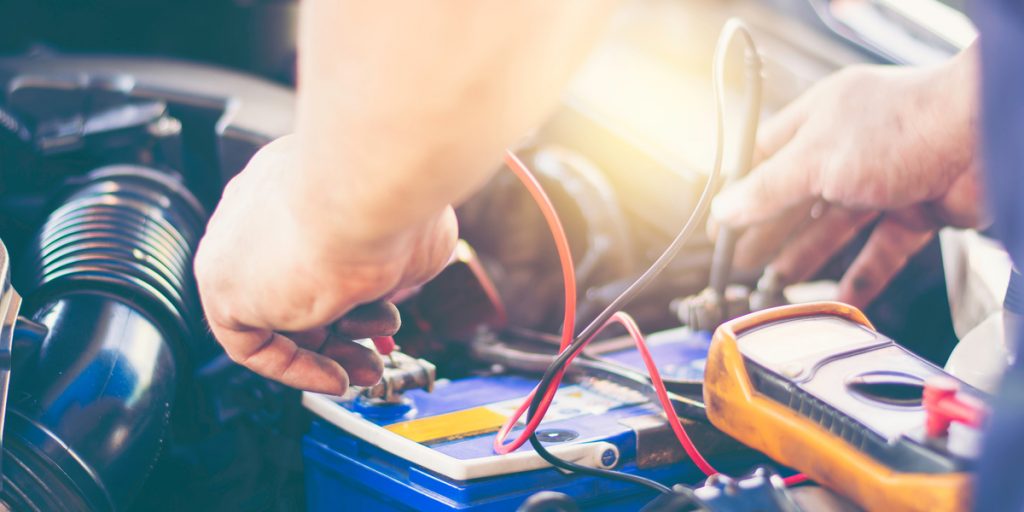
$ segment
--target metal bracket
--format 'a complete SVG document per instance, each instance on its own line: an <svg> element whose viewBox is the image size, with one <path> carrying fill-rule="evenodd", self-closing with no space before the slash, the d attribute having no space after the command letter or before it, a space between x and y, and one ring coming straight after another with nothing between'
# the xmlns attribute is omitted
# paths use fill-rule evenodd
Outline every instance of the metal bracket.
<svg viewBox="0 0 1024 512"><path fill-rule="evenodd" d="M3 322L0 326L0 468L2 468L3 431L7 405L8 392L12 362L12 342L15 323L17 319L22 299L11 283L10 260L9 255L4 244L0 240L0 318ZM2 479L0 479L0 489L2 489Z"/></svg>

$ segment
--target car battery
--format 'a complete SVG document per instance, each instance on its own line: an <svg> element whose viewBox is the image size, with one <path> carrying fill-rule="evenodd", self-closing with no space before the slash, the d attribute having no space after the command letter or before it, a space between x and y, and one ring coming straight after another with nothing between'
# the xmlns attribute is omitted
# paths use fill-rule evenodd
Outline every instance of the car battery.
<svg viewBox="0 0 1024 512"><path fill-rule="evenodd" d="M493 453L494 434L536 385L536 378L506 373L438 382L432 392L417 390L406 392L399 403L382 405L361 399L347 400L307 392L302 402L316 417L303 445L309 511L340 510L410 511L417 510L516 510L531 495L547 489L566 494L587 510L637 510L654 497L654 492L635 484L586 475L568 475L548 465L527 445L506 456ZM608 380L584 375L562 385L536 435L554 455L584 465L642 475L668 485L699 482L704 476L687 458L666 424L661 408L643 393ZM699 372L707 353L708 337L679 330L653 337L659 365L678 373ZM698 445L714 453L721 436L709 426L694 421L688 428ZM719 466L747 469L751 455L731 452L714 457ZM606 359L632 363L632 349L605 353Z"/></svg>

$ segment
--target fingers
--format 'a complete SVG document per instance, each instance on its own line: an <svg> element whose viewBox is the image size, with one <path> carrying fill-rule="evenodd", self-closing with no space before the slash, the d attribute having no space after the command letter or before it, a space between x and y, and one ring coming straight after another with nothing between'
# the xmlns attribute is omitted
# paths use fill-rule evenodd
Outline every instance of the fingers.
<svg viewBox="0 0 1024 512"><path fill-rule="evenodd" d="M775 217L786 210L809 199L817 197L817 174L820 168L816 162L810 161L799 145L791 144L785 146L771 157L760 164L750 175L724 190L716 198L712 206L712 214L718 223L733 227L742 227Z"/></svg>
<svg viewBox="0 0 1024 512"><path fill-rule="evenodd" d="M286 335L260 330L236 330L223 327L211 322L211 328L231 359L260 375L299 389L335 395L344 395L349 385L371 386L379 381L383 373L383 362L375 350L352 341L329 335L325 329L319 329Z"/></svg>
<svg viewBox="0 0 1024 512"><path fill-rule="evenodd" d="M812 220L810 214L815 201L807 201L799 205L792 207L773 221L761 223L752 226L743 233L736 246L733 265L736 270L753 270L761 267L778 254L780 250L795 231Z"/></svg>
<svg viewBox="0 0 1024 512"><path fill-rule="evenodd" d="M839 293L840 300L862 308L870 304L906 264L910 257L922 249L934 235L934 229L921 230L919 226L910 225L899 218L899 214L887 214L875 227L866 244L849 268L840 282Z"/></svg>
<svg viewBox="0 0 1024 512"><path fill-rule="evenodd" d="M334 325L300 332L290 332L265 336L261 344L256 345L256 331L241 331L246 337L245 341L236 336L237 344L221 339L232 359L261 375L278 380L285 384L307 390L342 395L348 385L371 386L379 381L383 373L383 362L377 351L351 340L383 335L394 335L400 322L397 308L389 302L379 301L353 309ZM310 365L326 366L326 375ZM237 331L219 330L230 338ZM337 374L334 367L340 365L341 375ZM295 367L287 366L289 357ZM307 376L303 372L313 372ZM290 378L293 373L297 378Z"/></svg>
<svg viewBox="0 0 1024 512"><path fill-rule="evenodd" d="M980 178L980 171L977 164L973 164L970 168L954 181L949 190L943 197L926 205L926 212L940 225L950 225L958 227L980 227L991 223L990 214L984 206L988 204L985 199L984 181Z"/></svg>
<svg viewBox="0 0 1024 512"><path fill-rule="evenodd" d="M401 325L400 315L396 306L390 302L384 301L376 301L371 303L359 306L351 310L334 323L331 327L332 332L340 337L350 339L359 339L377 336L391 336L398 332Z"/></svg>
<svg viewBox="0 0 1024 512"><path fill-rule="evenodd" d="M335 395L343 395L349 386L349 376L339 363L330 358L299 347L292 339L280 334L258 329L240 330L229 328L211 320L210 327L217 339L222 343L226 352L232 360L247 367L254 372L262 376L277 380L286 385L310 391Z"/></svg>
<svg viewBox="0 0 1024 512"><path fill-rule="evenodd" d="M806 118L806 110L804 106L805 96L801 97L770 118L767 122L763 123L759 130L754 156L754 165L758 164L776 153L784 146L790 142L803 124Z"/></svg>
<svg viewBox="0 0 1024 512"><path fill-rule="evenodd" d="M782 278L783 284L790 284L807 280L815 276L833 256L844 247L870 222L878 216L877 212L867 211L856 211L832 206L817 220L807 225L800 233L787 243L785 249L772 261L771 266Z"/></svg>
<svg viewBox="0 0 1024 512"><path fill-rule="evenodd" d="M341 365L347 372L352 384L360 386L370 386L376 384L383 375L384 366L380 355L373 349L356 342L331 336L321 348L320 353Z"/></svg>
<svg viewBox="0 0 1024 512"><path fill-rule="evenodd" d="M330 332L330 328L319 328L299 333L285 333L286 337L294 341L302 349L322 355L341 365L345 371L351 384L361 386L370 386L376 384L383 375L383 362L380 356L375 350L361 344L353 339Z"/></svg>

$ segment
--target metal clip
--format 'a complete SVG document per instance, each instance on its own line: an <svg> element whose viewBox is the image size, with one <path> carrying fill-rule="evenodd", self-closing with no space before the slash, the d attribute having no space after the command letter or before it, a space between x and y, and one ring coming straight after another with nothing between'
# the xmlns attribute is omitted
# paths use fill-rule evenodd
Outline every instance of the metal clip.
<svg viewBox="0 0 1024 512"><path fill-rule="evenodd" d="M436 366L423 359L417 359L400 352L394 350L386 364L382 378L377 384L362 389L360 395L366 398L380 399L388 403L394 403L400 400L402 392L414 389L423 389L428 392L432 392L436 377Z"/></svg>
<svg viewBox="0 0 1024 512"><path fill-rule="evenodd" d="M15 323L17 319L22 299L11 284L10 261L9 255L4 244L0 240L0 318L3 322L0 326L0 463L2 463L3 429L6 411L12 361L12 341ZM0 489L2 489L2 481L0 481Z"/></svg>

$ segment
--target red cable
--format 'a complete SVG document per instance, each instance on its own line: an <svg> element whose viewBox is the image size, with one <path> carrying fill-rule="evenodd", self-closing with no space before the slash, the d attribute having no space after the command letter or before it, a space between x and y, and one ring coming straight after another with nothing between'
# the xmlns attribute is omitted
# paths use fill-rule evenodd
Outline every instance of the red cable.
<svg viewBox="0 0 1024 512"><path fill-rule="evenodd" d="M565 302L561 341L559 352L563 352L572 341L575 331L576 287L574 265L565 231L550 199L532 173L512 151L507 150L505 156L505 163L523 184L529 192L541 211L553 237L562 268Z"/></svg>
<svg viewBox="0 0 1024 512"><path fill-rule="evenodd" d="M533 390L518 409L499 430L494 441L494 450L500 454L507 454L521 447L536 430L547 411L562 380L565 370L589 342L613 322L621 324L627 331L635 343L650 377L657 396L672 430L686 453L702 472L709 476L719 473L701 454L685 430L676 413L652 356L649 351L641 331L633 318L620 310L613 315L589 338L576 349L567 360L565 366L556 373L537 410L524 429L515 440L506 445L505 440L513 427L527 410L537 389ZM573 339L576 301L575 278L573 264L566 234L553 205L539 183L526 167L511 151L506 151L505 161L527 189L541 210L552 234L561 263L565 290L565 315L563 323L562 338L559 353L565 351ZM794 485L807 481L806 475L797 474L783 479L786 485Z"/></svg>
<svg viewBox="0 0 1024 512"><path fill-rule="evenodd" d="M563 227L552 203L537 180L516 155L510 151L506 151L504 161L527 189L540 209L552 234L562 269L565 301L562 335L559 354L571 344L575 330L576 287L574 267L569 244ZM500 429L494 441L494 449L496 453L505 454L515 451L528 441L529 437L535 432L547 411L564 374L564 367L556 374L539 407L519 436L510 443L505 444L505 440L511 430L526 411L535 391L530 394L524 403L517 411Z"/></svg>
<svg viewBox="0 0 1024 512"><path fill-rule="evenodd" d="M805 474L801 473L797 473L788 477L783 478L783 481L786 486L792 486L800 484L809 481L809 477Z"/></svg>
<svg viewBox="0 0 1024 512"><path fill-rule="evenodd" d="M708 476L719 473L700 453L680 421L669 398L668 393L641 331L633 318L625 312L619 311L602 326L601 331L614 320L624 326L635 343L651 379L653 386L674 434L688 455L698 468ZM802 474L796 474L782 479L787 486L795 485L808 481L807 475Z"/></svg>
<svg viewBox="0 0 1024 512"><path fill-rule="evenodd" d="M618 311L602 327L602 329L614 320L624 326L635 343L646 368L650 376L654 389L672 430L687 454L702 472L710 476L718 473L699 452L682 425L669 398L666 388L641 332L634 319L625 312Z"/></svg>

